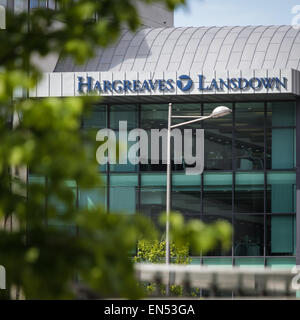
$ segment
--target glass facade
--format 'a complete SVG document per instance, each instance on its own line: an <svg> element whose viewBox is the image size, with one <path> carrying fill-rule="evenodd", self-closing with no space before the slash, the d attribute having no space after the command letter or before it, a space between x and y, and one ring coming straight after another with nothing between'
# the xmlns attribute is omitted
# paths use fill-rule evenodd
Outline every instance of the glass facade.
<svg viewBox="0 0 300 320"><path fill-rule="evenodd" d="M179 211L188 219L200 219L208 223L221 219L229 221L233 227L232 247L224 253L219 247L203 256L196 252L192 252L193 262L209 265L265 266L263 265L277 266L282 262L284 266L295 262L296 222L295 216L296 208L296 181L295 158L296 150L295 131L295 102L283 101L279 102L266 102L173 104L173 113L177 115L207 115L218 105L225 105L232 109L232 115L217 119L207 120L199 124L190 125L188 129L205 128L205 165L203 175L185 175L186 164L183 159L181 164L172 164L172 209ZM123 214L144 214L158 224L158 218L161 212L165 210L166 194L166 165L161 162L153 164L123 164L99 166L99 172L106 183L96 190L78 190L78 205L90 207L101 203L107 210ZM123 104L119 105L96 105L91 114L82 120L82 129L89 131L110 128L119 134L119 121L127 121L127 132L138 127L146 130L167 128L167 104ZM127 151L132 146L128 142ZM159 228L164 232L164 227Z"/></svg>

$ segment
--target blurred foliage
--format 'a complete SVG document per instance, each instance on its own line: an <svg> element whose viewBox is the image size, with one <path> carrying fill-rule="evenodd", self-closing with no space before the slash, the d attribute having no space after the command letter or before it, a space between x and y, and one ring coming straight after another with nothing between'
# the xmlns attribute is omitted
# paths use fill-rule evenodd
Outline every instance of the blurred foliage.
<svg viewBox="0 0 300 320"><path fill-rule="evenodd" d="M156 240L139 240L137 248L137 254L134 258L134 261L138 263L164 263L166 255L166 241L161 241L154 239ZM189 255L189 244L185 244L181 246L176 246L175 243L170 243L170 255L171 263L182 264L188 264L192 261ZM165 295L165 285L161 284L157 287L156 283L145 283L144 287L148 295L155 295L159 292L160 295ZM170 288L171 295L176 296L182 296L183 292L183 287L180 285L171 285Z"/></svg>
<svg viewBox="0 0 300 320"><path fill-rule="evenodd" d="M134 261L140 263L144 262L151 263L164 263L166 255L166 251L165 247L167 242L156 240L139 240L137 248L137 254L134 259ZM176 246L175 243L170 243L170 257L172 263L181 264L187 264L191 262L191 258L189 256L189 244L186 243L181 246Z"/></svg>
<svg viewBox="0 0 300 320"><path fill-rule="evenodd" d="M7 290L1 290L0 298L14 298L11 288L18 288L27 299L58 299L75 297L72 285L80 280L100 297L118 297L137 298L143 295L134 278L132 261L128 258L138 240L155 238L155 232L151 223L141 216L129 216L106 213L102 206L89 209L79 207L75 196L78 190L101 189L102 182L97 174L98 168L95 158L96 143L94 135L80 129L82 116L90 111L92 103L99 103L100 97L53 98L31 99L27 93L34 88L41 75L33 58L53 53L70 56L79 64L92 57L97 46L105 47L117 40L123 26L135 32L141 23L135 5L135 0L79 0L75 2L68 0L60 0L60 10L37 9L12 15L7 11L6 30L0 30L1 49L0 54L0 203L0 224L4 226L0 231L0 262L7 270ZM178 215L174 220L174 238L185 244L185 236L191 244L204 245L204 240L198 240L196 232L205 225L179 227L180 219ZM160 2L172 9L186 1L182 0L138 0L147 3ZM35 178L27 183L26 168ZM102 17L95 21L94 16ZM206 236L211 235L204 229Z"/></svg>

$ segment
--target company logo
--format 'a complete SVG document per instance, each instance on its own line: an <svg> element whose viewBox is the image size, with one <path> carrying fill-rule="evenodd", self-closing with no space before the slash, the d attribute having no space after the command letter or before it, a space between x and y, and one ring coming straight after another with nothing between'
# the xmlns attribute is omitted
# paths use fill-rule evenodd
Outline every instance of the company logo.
<svg viewBox="0 0 300 320"><path fill-rule="evenodd" d="M184 92L188 91L192 88L193 84L193 82L190 77L186 75L183 75L179 77L179 80L177 80L177 86L180 90ZM183 84L185 81L185 85Z"/></svg>
<svg viewBox="0 0 300 320"><path fill-rule="evenodd" d="M5 269L1 264L0 267L0 290L2 289L6 289L6 273Z"/></svg>
<svg viewBox="0 0 300 320"><path fill-rule="evenodd" d="M148 93L158 93L171 94L177 91L177 93L184 92L186 93L192 90L196 90L200 92L205 92L216 91L220 92L231 91L235 92L246 91L252 89L258 92L263 89L274 90L280 91L282 88L287 89L287 78L271 77L253 77L249 79L245 78L229 78L225 79L219 78L215 78L210 81L207 81L205 75L197 75L197 83L189 75L180 75L176 81L173 79L161 79L137 80L116 80L112 81L106 80L101 81L96 81L91 77L88 76L86 79L82 77L78 77L78 92L81 93L118 94L131 93L139 94Z"/></svg>

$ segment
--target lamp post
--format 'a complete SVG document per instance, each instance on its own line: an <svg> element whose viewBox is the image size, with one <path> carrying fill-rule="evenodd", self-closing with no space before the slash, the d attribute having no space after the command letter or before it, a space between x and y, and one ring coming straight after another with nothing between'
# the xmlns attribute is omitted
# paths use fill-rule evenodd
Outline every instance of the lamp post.
<svg viewBox="0 0 300 320"><path fill-rule="evenodd" d="M207 119L218 118L229 114L233 111L227 107L223 106L219 106L214 109L210 115L206 116L172 116L172 103L169 103L168 114L168 121L167 144L167 179L166 202L166 265L168 266L170 262L170 252L169 229L169 221L171 202L171 130L189 124L196 123ZM178 124L172 125L172 118L191 119ZM168 283L166 287L166 295L169 295L170 283L169 274L168 277Z"/></svg>

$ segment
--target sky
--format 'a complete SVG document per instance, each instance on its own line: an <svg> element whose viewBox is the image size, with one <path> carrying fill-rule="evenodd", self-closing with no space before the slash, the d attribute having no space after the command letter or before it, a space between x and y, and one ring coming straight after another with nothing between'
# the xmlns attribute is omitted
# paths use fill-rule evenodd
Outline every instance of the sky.
<svg viewBox="0 0 300 320"><path fill-rule="evenodd" d="M296 14L292 14L292 9L295 5L299 5L298 14L299 14L299 18L296 23L300 24L300 4L300 0L253 0L249 1L241 0L186 0L188 5L186 9L177 9L175 12L175 27L186 26L218 26L249 25L280 25L285 24L290 25Z"/></svg>

